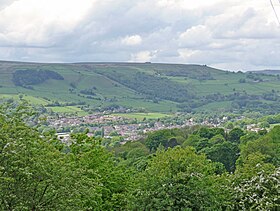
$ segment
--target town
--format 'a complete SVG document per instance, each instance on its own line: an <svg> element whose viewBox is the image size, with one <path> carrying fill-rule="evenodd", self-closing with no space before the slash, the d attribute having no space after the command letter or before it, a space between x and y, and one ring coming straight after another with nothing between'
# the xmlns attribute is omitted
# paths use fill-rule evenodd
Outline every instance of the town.
<svg viewBox="0 0 280 211"><path fill-rule="evenodd" d="M130 118L118 115L119 114L96 113L91 115L81 116L67 116L62 114L48 117L47 122L48 128L53 128L57 133L58 138L65 143L68 143L71 133L85 132L86 130L88 136L93 137L91 136L101 137L107 139L111 139L114 137L121 137L121 144L125 143L128 141L135 141L140 139L143 137L149 132L166 129L190 127L191 126L199 125L211 127L221 127L225 128L224 124L228 121L228 117L223 117L215 119L210 119L199 121L189 116L183 116L179 113L171 117L160 118L156 119L148 119L144 118L140 120L135 118ZM264 129L257 124L248 124L245 129L257 132ZM237 118L240 120L245 117L241 117Z"/></svg>

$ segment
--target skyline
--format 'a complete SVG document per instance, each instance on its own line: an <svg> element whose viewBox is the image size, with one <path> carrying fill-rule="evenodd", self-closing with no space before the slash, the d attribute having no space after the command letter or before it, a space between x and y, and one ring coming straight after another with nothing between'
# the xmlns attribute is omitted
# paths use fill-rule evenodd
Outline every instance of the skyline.
<svg viewBox="0 0 280 211"><path fill-rule="evenodd" d="M5 0L0 2L0 60L32 62L65 62L69 63L78 62L147 62L162 63L205 64L212 67L236 71L241 70L280 69L280 27L269 1L255 1L249 0L245 2L238 0L227 1L213 0L209 1L171 0L136 0L132 2L128 0L121 0L117 1L107 0L100 2L96 0L19 0L15 1ZM280 15L280 1L273 1L276 13Z"/></svg>

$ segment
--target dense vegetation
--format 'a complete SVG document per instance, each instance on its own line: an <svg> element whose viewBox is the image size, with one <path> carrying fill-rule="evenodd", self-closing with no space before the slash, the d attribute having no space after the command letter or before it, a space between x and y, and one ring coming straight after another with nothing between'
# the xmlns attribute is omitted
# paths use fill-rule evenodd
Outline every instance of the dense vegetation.
<svg viewBox="0 0 280 211"><path fill-rule="evenodd" d="M151 133L143 140L105 148L103 138L88 137L85 133L72 135L72 144L68 146L61 143L56 137L53 130L41 135L37 130L26 125L22 120L31 118L27 110L20 107L14 109L10 106L2 106L0 112L0 210L169 210L280 210L280 126L276 126L270 131L248 132L238 128L234 128L229 131L219 128L196 127L180 129L164 130Z"/></svg>
<svg viewBox="0 0 280 211"><path fill-rule="evenodd" d="M13 73L13 82L16 86L20 86L27 87L25 86L40 84L50 79L58 80L62 80L64 79L61 75L56 72L49 70L18 70Z"/></svg>

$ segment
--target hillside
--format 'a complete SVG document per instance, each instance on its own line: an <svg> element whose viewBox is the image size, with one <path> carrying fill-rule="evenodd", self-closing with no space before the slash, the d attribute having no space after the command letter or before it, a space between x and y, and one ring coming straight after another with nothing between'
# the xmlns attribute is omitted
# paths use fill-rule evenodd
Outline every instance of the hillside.
<svg viewBox="0 0 280 211"><path fill-rule="evenodd" d="M56 110L70 109L74 111L89 110L99 110L119 108L131 108L141 110L157 112L171 112L180 111L191 112L224 111L260 111L268 113L280 112L279 104L280 98L280 81L278 76L251 73L236 73L219 70L203 65L164 64L144 63L88 63L54 64L11 62L1 61L0 66L0 96L4 98L25 99L35 104L41 104ZM20 83L15 83L15 78L20 78Z"/></svg>
<svg viewBox="0 0 280 211"><path fill-rule="evenodd" d="M280 70L261 70L259 71L251 71L254 73L260 74L275 75L280 75Z"/></svg>

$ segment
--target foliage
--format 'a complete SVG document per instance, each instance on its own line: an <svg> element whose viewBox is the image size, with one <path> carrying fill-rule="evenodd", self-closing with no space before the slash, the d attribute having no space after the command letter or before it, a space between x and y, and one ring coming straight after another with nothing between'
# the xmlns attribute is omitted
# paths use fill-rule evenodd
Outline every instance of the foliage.
<svg viewBox="0 0 280 211"><path fill-rule="evenodd" d="M74 196L78 193L73 189L77 185L74 179L71 175L76 173L70 171L67 167L67 163L64 162L64 156L56 149L42 139L37 131L28 127L18 118L20 114L10 114L8 118L5 114L0 114L0 186L1 210L20 210L59 209L67 206L73 209L78 206L80 202L78 197Z"/></svg>
<svg viewBox="0 0 280 211"><path fill-rule="evenodd" d="M177 146L178 144L177 140L176 138L180 139L180 137L184 137L186 135L181 131L183 130L175 129L162 129L164 130L155 131L151 133L149 133L145 141L145 145L149 148L151 152L155 152L160 145L161 145L166 148L171 147L171 148Z"/></svg>
<svg viewBox="0 0 280 211"><path fill-rule="evenodd" d="M235 128L231 130L228 135L228 140L231 142L240 143L240 138L244 135L245 135L244 131L242 129L238 128Z"/></svg>
<svg viewBox="0 0 280 211"><path fill-rule="evenodd" d="M210 159L215 162L219 162L223 164L228 172L234 172L235 168L235 163L238 158L238 156L239 150L237 145L233 143L225 141L220 143L215 144L210 147L207 147L201 150L200 152L205 153L209 159Z"/></svg>
<svg viewBox="0 0 280 211"><path fill-rule="evenodd" d="M193 133L193 134L189 135L187 139L183 144L184 147L191 146L195 148L198 153L202 153L206 154L207 158L211 159L213 161L222 163L228 172L234 172L235 168L235 163L238 158L239 151L238 144L227 140L228 139L232 140L233 134L236 134L230 131L228 136L225 132L223 128L209 128L203 127ZM231 130L235 132L235 129Z"/></svg>
<svg viewBox="0 0 280 211"><path fill-rule="evenodd" d="M185 149L178 147L171 149L171 148L166 151L159 150L149 162L145 171L137 176L136 186L134 191L132 192L133 196L131 200L130 209L151 210L178 210L182 209L189 210L218 210L226 206L226 198L228 195L227 189L222 187L227 183L221 180L222 177L214 175L215 166L208 161L203 155L196 155L194 150L190 148Z"/></svg>
<svg viewBox="0 0 280 211"><path fill-rule="evenodd" d="M63 75L62 77L59 73L49 70L18 70L13 73L13 83L17 86L22 86L24 87L29 85L33 85L40 84L44 82L49 79L60 80L64 80Z"/></svg>
<svg viewBox="0 0 280 211"><path fill-rule="evenodd" d="M23 105L18 106L10 104L0 107L0 210L7 210L278 210L280 206L280 186L279 155L280 126L276 126L267 133L254 133L235 128L228 132L220 128L214 128L200 127L164 130L149 133L145 140L126 143L122 145L114 145L102 146L107 140L102 137L91 137L87 135L88 129L83 133L72 134L69 146L62 143L56 138L56 131L51 130L40 133L25 123L35 119L30 108Z"/></svg>
<svg viewBox="0 0 280 211"><path fill-rule="evenodd" d="M127 171L120 166L116 166L113 156L109 153L104 148L99 145L99 141L89 137L85 134L76 134L73 138L75 143L70 146L71 151L70 155L72 165L80 171L80 180L85 182L86 187L87 185L87 191L81 193L81 196L83 204L82 205L84 209L90 210L94 209L99 210L109 210L115 208L124 206L125 202L124 196L126 184L126 179L129 175Z"/></svg>
<svg viewBox="0 0 280 211"><path fill-rule="evenodd" d="M265 156L266 156L266 162L272 163L273 164L278 167L280 166L280 126L275 126L270 132L256 140L250 141L245 144L246 145L241 145L241 152L239 160L241 163L245 160L248 155L255 153L259 153Z"/></svg>
<svg viewBox="0 0 280 211"><path fill-rule="evenodd" d="M265 174L264 172L259 172L258 174L247 180L242 181L238 186L234 188L235 194L235 201L236 199L235 208L237 210L276 210L280 209L280 168L277 168L274 173L269 174Z"/></svg>
<svg viewBox="0 0 280 211"><path fill-rule="evenodd" d="M43 136L33 129L28 127L22 122L18 113L10 113L8 118L5 114L0 114L0 192L1 202L0 206L1 210L57 210L66 209L70 210L91 209L97 209L99 210L115 208L119 206L124 206L126 200L122 197L125 191L127 174L125 169L116 166L113 156L100 146L98 141L88 137L84 134L78 134L73 137L74 143L69 148L60 143L55 137L53 132L49 132Z"/></svg>

